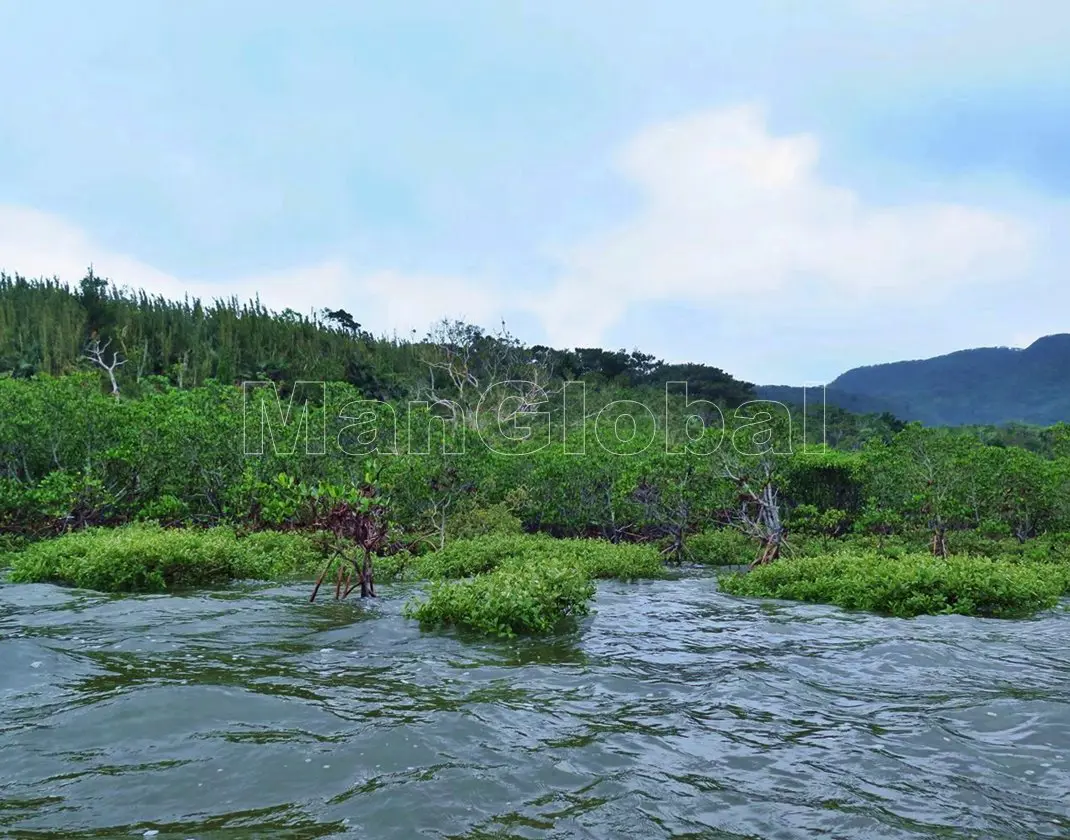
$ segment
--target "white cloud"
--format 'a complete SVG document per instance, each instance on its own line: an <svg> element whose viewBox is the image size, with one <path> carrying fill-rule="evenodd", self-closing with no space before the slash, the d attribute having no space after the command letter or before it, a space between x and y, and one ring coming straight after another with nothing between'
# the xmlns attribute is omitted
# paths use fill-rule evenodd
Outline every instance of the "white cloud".
<svg viewBox="0 0 1070 840"><path fill-rule="evenodd" d="M706 361L753 382L788 382L829 378L852 365L939 354L963 347L1024 342L1055 321L1067 295L1051 279L1065 263L1065 248L1054 234L1070 216L1066 209L1026 195L985 204L1015 207L1012 214L965 203L879 204L827 180L819 169L820 145L814 135L776 136L767 129L762 111L750 106L703 113L647 128L623 148L615 160L620 174L641 192L640 210L618 225L552 254L558 272L542 290L473 277L358 269L340 258L272 273L212 281L178 277L102 245L64 220L25 208L0 206L0 268L32 276L57 276L74 283L91 261L103 277L170 297L258 296L267 307L307 312L326 306L347 308L373 332L422 333L443 316L491 326L502 315L519 313L540 320L547 335L523 337L564 347L606 345L626 323L625 343L673 360ZM716 320L717 330L696 331L650 317L661 305L681 305Z"/></svg>
<svg viewBox="0 0 1070 840"><path fill-rule="evenodd" d="M184 292L175 278L129 255L107 251L79 228L57 217L31 209L0 204L0 270L32 277L58 277L67 283L77 283L92 262L97 274L104 275L109 273L122 283L180 297Z"/></svg>
<svg viewBox="0 0 1070 840"><path fill-rule="evenodd" d="M761 110L747 106L695 115L647 129L625 147L617 162L621 173L642 191L645 205L636 218L557 255L562 276L548 296L532 303L556 345L597 344L628 308L666 301L716 307L741 318L754 317L760 308L779 308L804 293L834 306L843 304L879 306L882 301L912 296L920 302L958 287L1014 276L1028 267L1033 249L1032 232L1021 220L969 206L953 204L870 205L855 193L826 182L818 171L819 145L812 135L777 137L768 132Z"/></svg>

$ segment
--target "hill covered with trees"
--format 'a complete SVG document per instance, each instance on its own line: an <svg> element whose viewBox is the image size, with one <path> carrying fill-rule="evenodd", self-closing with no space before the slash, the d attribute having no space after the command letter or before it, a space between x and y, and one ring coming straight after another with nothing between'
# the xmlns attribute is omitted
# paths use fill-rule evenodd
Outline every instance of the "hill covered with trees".
<svg viewBox="0 0 1070 840"><path fill-rule="evenodd" d="M964 350L925 360L906 361L854 368L827 384L826 402L852 412L869 413L888 412L901 419L932 425L997 425L1016 423L1045 426L1070 420L1070 333L1045 336L1024 349L999 347ZM802 402L802 389L785 386L763 386L757 389L762 398L797 403ZM811 389L806 400L820 400L820 390Z"/></svg>
<svg viewBox="0 0 1070 840"><path fill-rule="evenodd" d="M372 336L348 311L325 309L307 316L291 310L271 312L257 301L241 302L236 299L173 301L116 286L90 270L75 288L57 279L32 279L0 273L0 375L26 378L37 373L58 375L95 368L114 373L116 389L134 396L149 377L163 377L175 387L196 387L210 380L226 384L268 380L287 386L298 381L345 382L373 399L415 398L432 395L466 399L495 380L528 378L541 386L568 380L584 381L595 388L657 390L665 382L688 381L690 397L733 406L755 397L752 384L737 380L718 368L701 364L667 364L639 351L580 348L561 350L540 346L526 346L502 327L495 332L460 322L442 321L419 340Z"/></svg>

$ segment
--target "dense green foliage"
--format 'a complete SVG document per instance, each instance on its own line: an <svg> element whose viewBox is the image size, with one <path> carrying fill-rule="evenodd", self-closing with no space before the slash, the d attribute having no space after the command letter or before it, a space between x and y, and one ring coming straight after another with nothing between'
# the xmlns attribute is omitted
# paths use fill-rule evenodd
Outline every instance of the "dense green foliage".
<svg viewBox="0 0 1070 840"><path fill-rule="evenodd" d="M417 619L424 628L453 626L492 635L510 637L524 633L538 634L552 632L566 619L587 614L595 589L585 569L570 562L570 558L555 556L549 552L537 562L520 559L509 560L491 572L463 580L437 581L430 584L426 598L406 603L405 611L407 616Z"/></svg>
<svg viewBox="0 0 1070 840"><path fill-rule="evenodd" d="M52 582L111 592L153 592L179 588L213 586L243 579L275 579L298 573L308 573L318 561L319 553L307 538L293 534L265 532L239 536L231 529L223 526L204 530L164 529L157 525L146 523L116 528L93 528L34 543L21 552L11 555L11 580L15 582Z"/></svg>
<svg viewBox="0 0 1070 840"><path fill-rule="evenodd" d="M444 549L421 557L416 567L418 574L427 579L461 578L491 572L507 564L539 565L544 562L559 561L582 570L591 578L615 578L625 580L663 577L664 566L656 548L645 544L615 544L593 539L553 539L544 535L514 535L498 534L457 541L449 544Z"/></svg>
<svg viewBox="0 0 1070 840"><path fill-rule="evenodd" d="M637 579L662 577L666 573L657 549L649 545L609 543L601 540L555 539L545 535L492 534L451 543L443 549L420 557L413 575L431 580L426 599L407 603L407 614L419 620L424 627L456 626L495 635L510 636L520 633L543 633L555 630L565 618L586 614L588 601L594 594L593 578Z"/></svg>
<svg viewBox="0 0 1070 840"><path fill-rule="evenodd" d="M358 388L367 399L396 399L427 395L428 366L443 362L456 349L471 366L464 372L478 382L524 378L537 367L540 380L581 380L597 387L661 387L665 381L689 381L692 398L712 399L735 405L753 397L753 388L718 369L701 364L671 365L637 351L579 348L568 350L523 346L509 333L489 334L474 325L442 323L420 341L371 336L347 311L325 309L305 315L291 310L275 314L256 301L218 300L206 305L199 300L172 301L115 286L90 271L73 290L59 280L32 280L0 273L0 372L23 378L38 373L60 375L91 367L84 357L87 341L94 335L109 343L105 356L109 364L115 352L125 362L115 370L123 393L137 394L145 382L159 376L179 387L196 387L212 380L226 384L263 380L289 385L299 381L345 382ZM440 370L435 394L463 402L464 396Z"/></svg>
<svg viewBox="0 0 1070 840"><path fill-rule="evenodd" d="M533 536L486 535L479 537L452 542L441 550L422 556L417 563L417 572L420 577L432 580L465 578L494 571L506 562L513 561L521 562L531 555L537 555L545 545L554 542L548 538Z"/></svg>
<svg viewBox="0 0 1070 840"><path fill-rule="evenodd" d="M1061 567L1068 562L1053 535L1070 532L1070 426L945 429L902 423L888 413L863 415L811 405L806 413L752 400L750 386L709 365L666 365L640 352L525 347L504 331L493 335L466 324L444 322L421 342L374 339L341 309L309 318L230 303L169 302L118 291L90 274L74 292L61 284L0 277L0 533L5 545L30 544L14 561L19 579L53 580L109 589L157 588L276 574L301 565L282 541L254 564L241 552L274 532L322 532L333 506L375 503L383 533L363 549L344 530L362 528L359 516L337 526L328 554L343 563L373 562L379 580L426 578L435 581L433 604L452 604L437 621L461 624L462 604L509 581L509 595L494 598L533 612L524 626L550 626L552 588L536 569L569 568L584 579L657 577L669 562L739 565L782 557L774 566L814 556L856 554L901 560L922 551ZM98 369L81 357L89 340L110 342ZM110 533L94 527L151 523ZM665 381L687 381L687 392L665 388ZM207 528L203 552L191 528ZM264 534L238 538L228 528ZM491 627L487 615L468 626Z"/></svg>
<svg viewBox="0 0 1070 840"><path fill-rule="evenodd" d="M605 430L582 417L536 451L525 452L524 443L489 430L451 429L448 443L458 454L444 454L437 421L426 410L376 404L397 414L396 436L388 416L375 446L363 446L345 409L362 395L345 383L328 383L325 404L308 403L312 429L327 429L322 441L297 426L298 405L285 425L273 392L266 393L267 420L260 438L258 404L251 403L247 425L242 388L216 384L180 389L157 380L137 398L115 399L101 391L94 375L55 377L39 375L29 379L0 378L0 529L43 534L81 525L157 519L168 524L240 522L255 527L286 527L300 520L303 500L318 484L353 485L371 456L381 467L381 483L394 500L396 521L410 534L425 534L437 545L441 536L467 536L516 525L564 536L653 536L703 525L731 500L732 489L716 456L687 455L670 439L673 452L658 438L640 453L618 454L601 445ZM803 494L842 492L822 486L841 480L846 467L827 468L805 454L789 469ZM649 426L639 432L653 438L662 432ZM245 455L245 445L259 446L259 455ZM730 427L721 450L732 450Z"/></svg>
<svg viewBox="0 0 1070 840"><path fill-rule="evenodd" d="M508 534L517 535L523 533L523 524L515 514L512 506L506 502L500 502L487 507L464 508L447 521L447 533L450 540L462 540L495 534Z"/></svg>
<svg viewBox="0 0 1070 840"><path fill-rule="evenodd" d="M1015 563L965 555L942 558L916 553L893 558L875 553L842 552L832 555L793 558L757 568L746 574L723 575L720 587L734 595L828 603L852 610L862 610L903 617L925 614L956 614L1003 618L1020 618L1054 606L1070 582L1064 565Z"/></svg>
<svg viewBox="0 0 1070 840"><path fill-rule="evenodd" d="M373 342L355 322L329 318L329 312L307 317L291 311L274 314L255 301L243 304L233 299L204 304L198 300L175 302L117 288L90 271L75 291L58 281L33 281L0 273L0 370L22 377L37 373L62 374L89 367L83 357L87 340L94 334L111 343L106 357L117 351L126 362L116 371L124 392L136 393L146 377L163 376L179 387L194 387L210 380L233 382L252 380L293 381L297 379L352 382L376 397L399 396L396 378L420 366L409 349L390 341Z"/></svg>
<svg viewBox="0 0 1070 840"><path fill-rule="evenodd" d="M750 563L754 558L754 550L753 541L737 530L726 527L709 529L693 535L687 539L687 558L693 562L714 566L743 565Z"/></svg>
<svg viewBox="0 0 1070 840"><path fill-rule="evenodd" d="M738 478L759 479L767 466L790 540L837 540L850 533L913 537L942 533L950 551L977 550L976 541L1010 537L1025 543L1045 533L1070 532L1070 426L1049 428L1050 455L986 442L974 434L909 425L893 435L882 429L857 449L820 452L800 447L798 423L778 448L758 456L738 452L754 430L753 415L726 412L726 430L719 448L702 453L703 438L687 453L679 438L651 425L638 429L654 441L641 451L616 453L603 446L599 424L589 418L555 424L553 436L540 448L525 450L525 442L485 429L448 428L443 447L442 424L423 409L384 406L397 412L396 436L387 423L376 446L363 446L352 429L350 404L361 396L351 385L330 382L321 405L308 400L310 423L298 430L294 409L286 425L270 392L262 441L256 412L247 426L241 388L214 384L182 389L159 381L135 398L113 399L92 376L0 378L0 531L34 538L90 525L156 520L167 525L239 524L252 530L306 527L313 501L327 489L350 487L363 480L370 461L391 507L393 540L419 554L464 537L535 530L561 537L601 537L613 542L652 542L669 549L666 558L711 563L746 561L746 540L724 528L738 526ZM758 424L761 431L780 436L786 427L783 418ZM326 429L325 446L305 432L309 426ZM243 448L251 442L260 454L246 455Z"/></svg>

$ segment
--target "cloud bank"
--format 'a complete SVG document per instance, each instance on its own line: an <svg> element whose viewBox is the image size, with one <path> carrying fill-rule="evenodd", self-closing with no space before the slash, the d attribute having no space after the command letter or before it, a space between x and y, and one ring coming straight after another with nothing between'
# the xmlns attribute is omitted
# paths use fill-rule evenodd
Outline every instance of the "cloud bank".
<svg viewBox="0 0 1070 840"><path fill-rule="evenodd" d="M1043 240L1040 220L963 203L882 204L823 177L818 138L809 134L778 136L770 131L761 108L747 105L693 114L647 127L616 152L616 171L638 194L638 209L612 226L553 252L528 255L551 261L552 274L544 283L519 286L505 276L492 279L358 267L340 257L327 256L318 264L245 277L183 278L102 245L71 223L27 208L0 206L0 267L27 275L78 279L88 263L118 283L173 297L258 296L267 306L307 312L319 307L345 307L375 333L422 331L440 317L459 317L486 325L518 314L541 323L545 336L523 336L562 347L606 344L625 319L667 304L707 312L728 328L719 342L691 355L747 378L777 381L774 358L735 348L743 336L780 331L779 353L794 343L792 329L801 337L825 333L833 350L866 340L867 327L893 312L922 312L954 297L1018 281L1033 271ZM673 322L659 324L652 336L673 334ZM921 317L907 320L923 335L930 328ZM658 354L664 352L646 342L634 342ZM799 321L802 312L812 321L804 330Z"/></svg>
<svg viewBox="0 0 1070 840"><path fill-rule="evenodd" d="M619 171L643 193L643 211L622 225L560 254L561 276L545 299L534 303L555 343L598 343L629 307L669 301L725 309L758 325L766 312L814 298L827 308L877 306L905 295L920 302L953 288L1011 277L1027 269L1034 245L1030 226L1019 219L960 204L877 205L850 191L825 182L818 171L819 144L813 135L777 137L768 132L761 109L749 106L700 114L648 128L625 147L618 160Z"/></svg>

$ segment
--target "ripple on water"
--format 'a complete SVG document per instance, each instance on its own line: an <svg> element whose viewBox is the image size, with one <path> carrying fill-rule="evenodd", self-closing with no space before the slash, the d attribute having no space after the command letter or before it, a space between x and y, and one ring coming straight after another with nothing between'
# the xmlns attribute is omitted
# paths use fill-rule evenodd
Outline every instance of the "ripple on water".
<svg viewBox="0 0 1070 840"><path fill-rule="evenodd" d="M385 587L376 604L308 604L304 587L239 587L222 593L116 598L42 586L0 586L0 832L45 837L154 835L160 838L315 837L722 837L1022 838L1066 836L1070 829L1070 668L1064 655L1070 616L1061 610L1021 623L953 617L900 620L851 614L820 606L748 602L721 595L710 578L600 586L595 612L574 631L549 640L487 641L450 633L422 633L399 612L412 587Z"/></svg>

